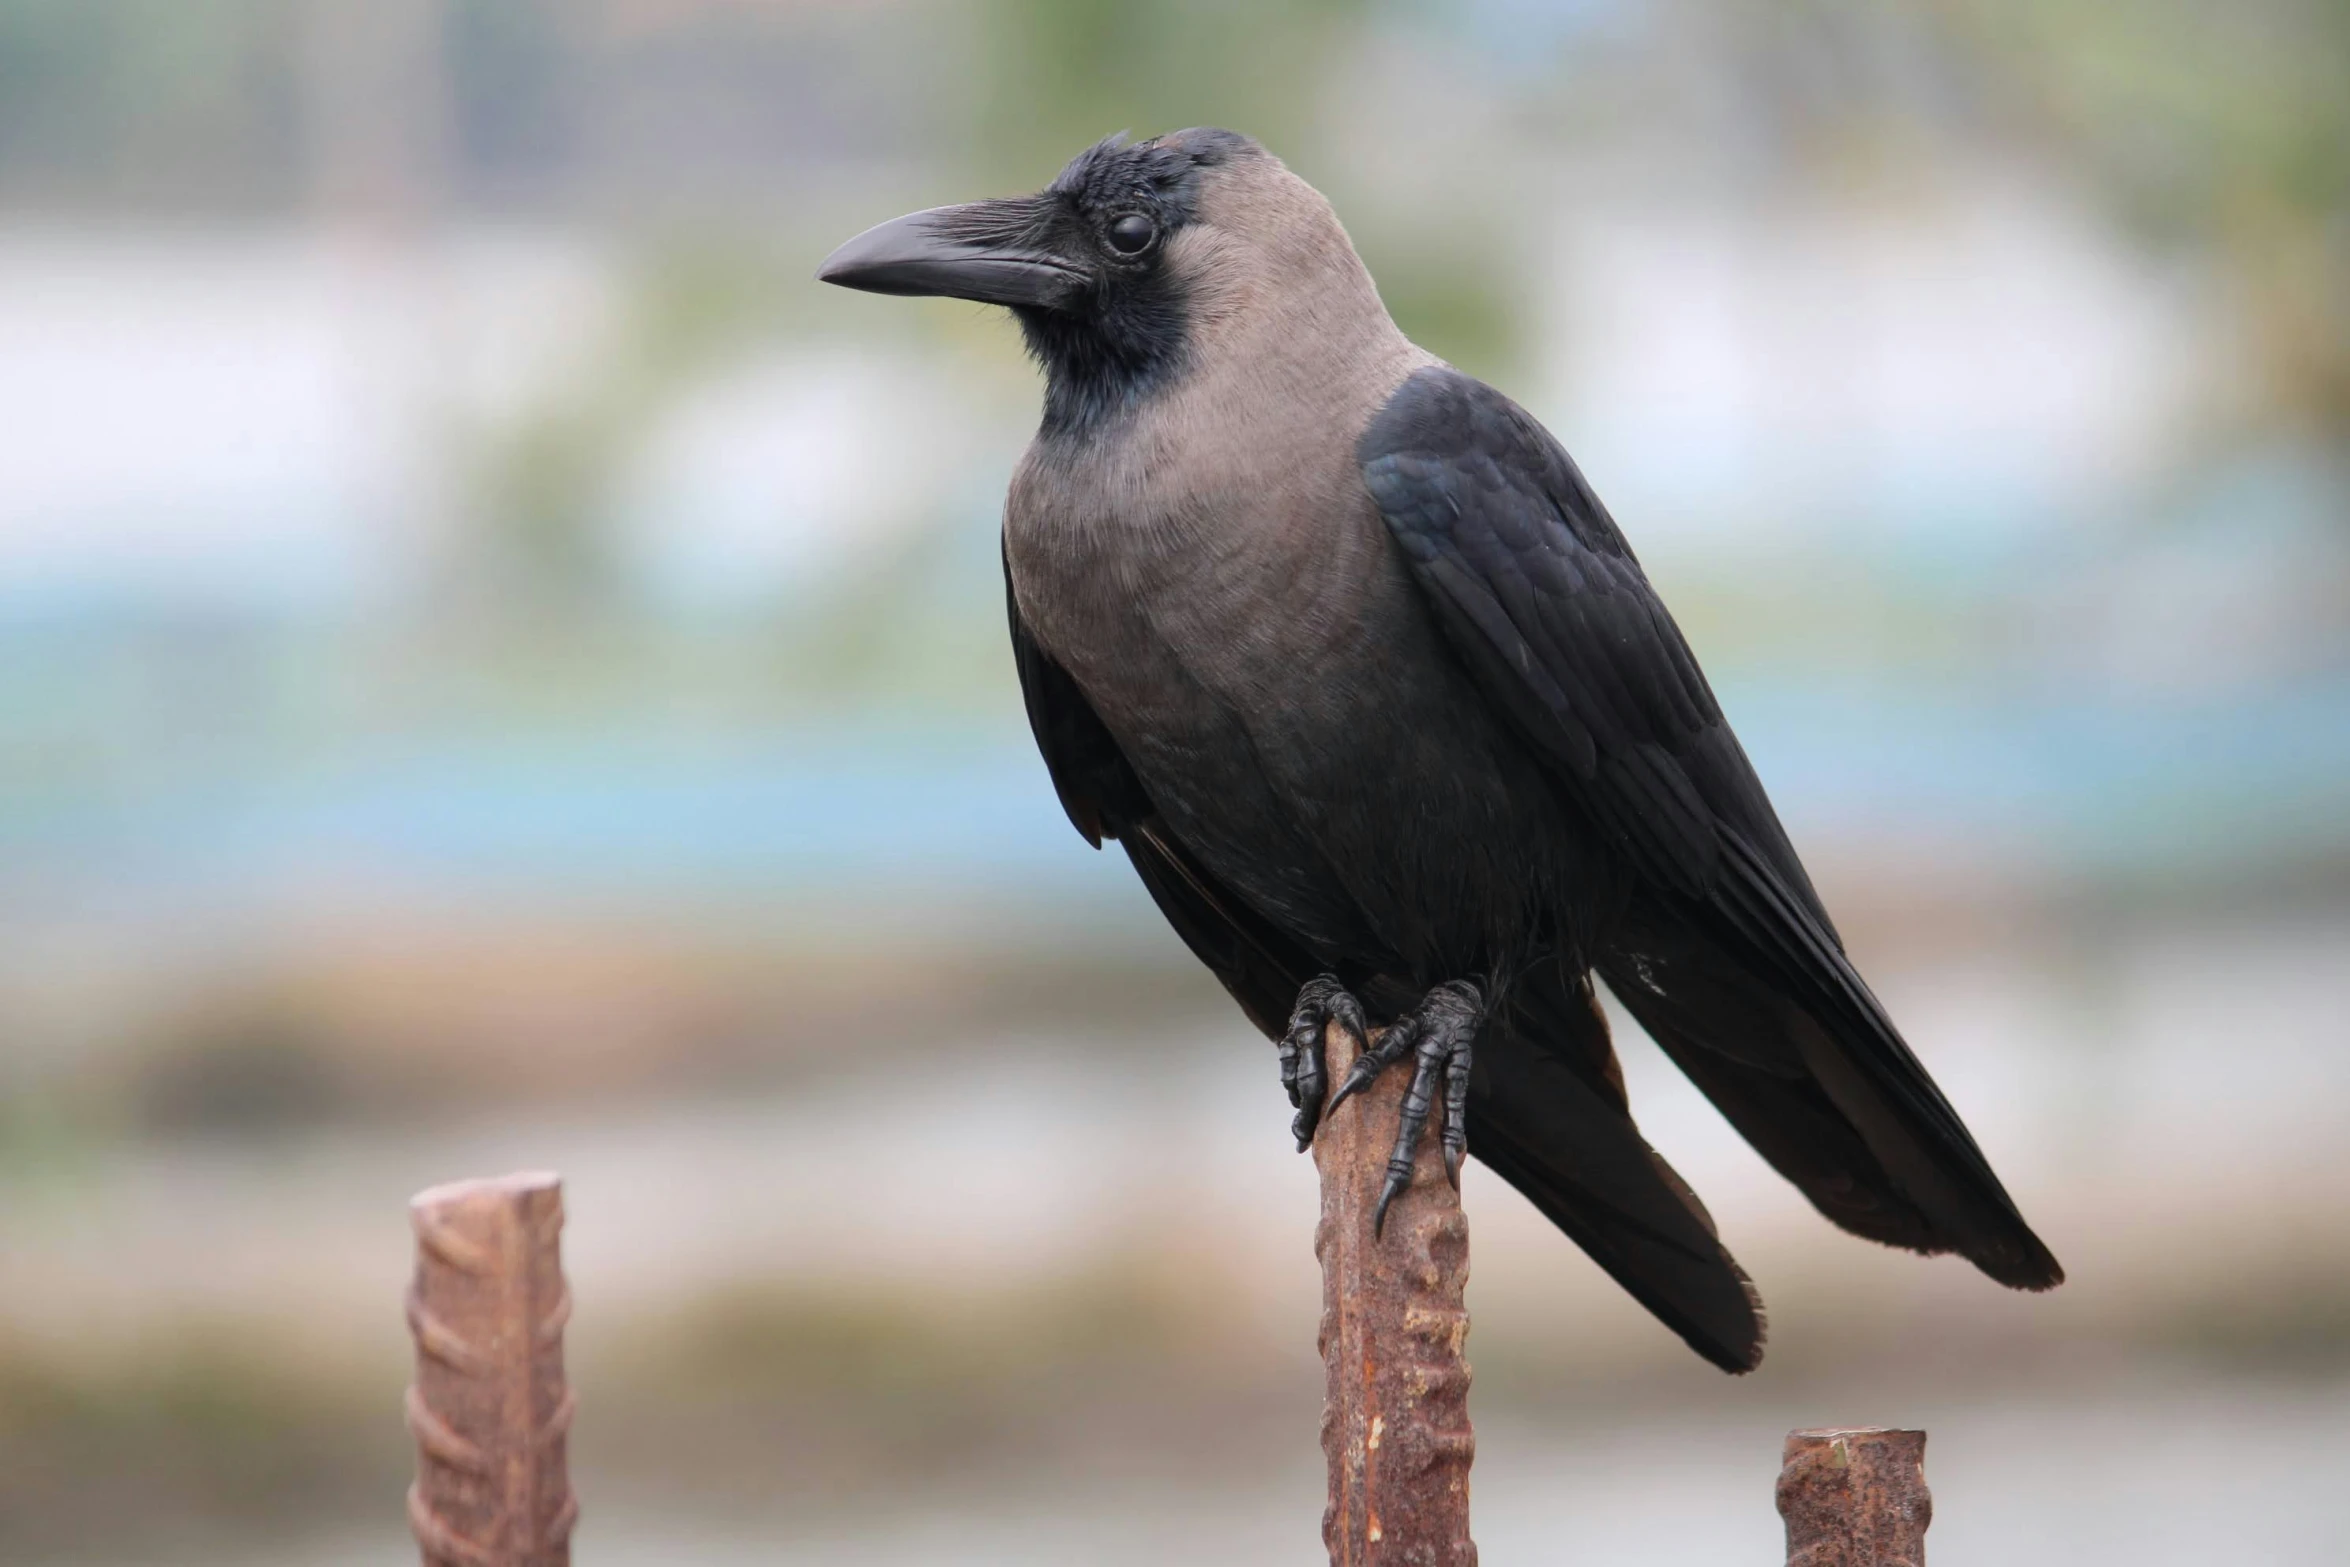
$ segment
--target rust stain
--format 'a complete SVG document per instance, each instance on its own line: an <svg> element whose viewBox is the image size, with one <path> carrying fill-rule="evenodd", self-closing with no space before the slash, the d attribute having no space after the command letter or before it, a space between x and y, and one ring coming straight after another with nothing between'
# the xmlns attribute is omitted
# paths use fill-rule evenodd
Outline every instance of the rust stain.
<svg viewBox="0 0 2350 1567"><path fill-rule="evenodd" d="M1470 1375L1463 1353L1469 1324L1463 1302L1467 1272L1467 1226L1435 1146L1434 1118L1412 1182L1388 1214L1383 1237L1373 1237L1370 1226L1405 1088L1405 1073L1394 1070L1323 1122L1313 1149L1322 1184L1322 1211L1315 1238L1325 1286L1319 1342L1325 1359L1327 1396L1321 1429L1330 1483L1323 1533L1332 1567L1473 1567L1478 1557L1469 1532L1469 1471L1475 1446L1466 1406ZM1327 1038L1329 1081L1341 1081L1354 1052L1342 1030L1332 1029Z"/></svg>
<svg viewBox="0 0 2350 1567"><path fill-rule="evenodd" d="M1777 1506L1787 1525L1787 1567L1925 1567L1924 1537L1933 1512L1922 1466L1926 1435L1923 1431L1879 1428L1796 1430L1787 1437L1783 1471L1777 1486Z"/></svg>

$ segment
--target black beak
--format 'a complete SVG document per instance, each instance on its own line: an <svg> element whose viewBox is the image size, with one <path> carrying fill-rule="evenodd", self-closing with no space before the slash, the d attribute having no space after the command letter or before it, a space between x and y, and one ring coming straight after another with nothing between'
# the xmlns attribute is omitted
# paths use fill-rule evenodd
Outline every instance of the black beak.
<svg viewBox="0 0 2350 1567"><path fill-rule="evenodd" d="M820 281L880 294L953 297L994 304L1049 309L1064 309L1088 290L1094 280L1084 266L1049 252L1034 241L1038 212L1033 199L1011 199L929 209L886 222L844 243L827 258L816 275Z"/></svg>

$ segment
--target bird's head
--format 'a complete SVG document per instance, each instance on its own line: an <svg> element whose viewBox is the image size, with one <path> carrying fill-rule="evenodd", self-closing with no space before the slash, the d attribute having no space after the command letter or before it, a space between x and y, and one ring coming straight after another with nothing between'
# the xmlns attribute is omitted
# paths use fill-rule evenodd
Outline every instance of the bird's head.
<svg viewBox="0 0 2350 1567"><path fill-rule="evenodd" d="M1192 129L1133 144L1113 136L1080 154L1041 193L919 211L872 228L838 248L817 272L821 281L877 293L955 297L1010 307L1047 377L1046 430L1087 428L1142 400L1184 372L1205 330L1248 314L1251 304L1295 282L1324 304L1334 284L1344 293L1357 281L1376 311L1376 296L1327 202L1250 138L1224 130Z"/></svg>

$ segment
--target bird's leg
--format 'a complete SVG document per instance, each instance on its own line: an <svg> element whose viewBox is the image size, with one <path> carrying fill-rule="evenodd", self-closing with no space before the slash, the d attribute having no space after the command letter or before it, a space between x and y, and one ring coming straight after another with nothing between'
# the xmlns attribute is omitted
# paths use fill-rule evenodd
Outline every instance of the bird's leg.
<svg viewBox="0 0 2350 1567"><path fill-rule="evenodd" d="M1441 1144L1447 1177L1456 1187L1466 1146L1466 1107L1474 1037L1484 1019L1484 998L1477 984L1454 980L1431 989L1416 1009L1392 1023L1374 1047L1358 1056L1325 1110L1329 1113L1408 1053L1415 1057L1412 1078L1401 1105L1397 1138L1388 1162L1386 1178L1374 1216L1374 1235L1380 1233L1388 1206L1408 1187L1413 1173L1417 1144L1442 1086Z"/></svg>
<svg viewBox="0 0 2350 1567"><path fill-rule="evenodd" d="M1334 974L1324 974L1308 981L1298 994L1287 1031L1278 1043L1282 1083L1298 1113L1292 1125L1301 1153L1308 1148L1323 1111L1326 1088L1325 1034L1327 1025L1334 1021L1351 1033L1360 1049L1367 1043L1367 1025L1361 1005Z"/></svg>

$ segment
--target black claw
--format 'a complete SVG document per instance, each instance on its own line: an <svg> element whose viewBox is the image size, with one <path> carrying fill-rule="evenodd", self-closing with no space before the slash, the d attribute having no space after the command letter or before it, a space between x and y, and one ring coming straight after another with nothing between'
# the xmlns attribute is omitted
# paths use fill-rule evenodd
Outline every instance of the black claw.
<svg viewBox="0 0 2350 1567"><path fill-rule="evenodd" d="M1297 1037L1295 1024L1277 1043L1282 1084L1293 1107L1301 1105L1301 1055L1303 1048Z"/></svg>
<svg viewBox="0 0 2350 1567"><path fill-rule="evenodd" d="M1350 1034L1359 1050L1368 1046L1368 1024L1359 1000L1350 992L1340 988L1329 1001L1329 1013L1331 1020L1335 1021Z"/></svg>
<svg viewBox="0 0 2350 1567"><path fill-rule="evenodd" d="M1422 1028L1414 1048L1415 1060L1413 1073L1401 1104L1396 1137L1387 1168L1387 1180L1374 1226L1375 1235L1383 1219L1385 1204L1407 1187L1413 1171L1416 1149L1433 1106L1437 1081L1449 1057L1465 1046L1432 1018Z"/></svg>
<svg viewBox="0 0 2350 1567"><path fill-rule="evenodd" d="M1416 1148L1431 1115L1441 1102L1440 1143L1447 1179L1456 1189L1466 1146L1466 1109L1474 1036L1483 1019L1483 997L1475 985L1453 981L1432 990L1417 1009L1392 1025L1374 1049L1360 1054L1327 1108L1332 1110L1407 1053L1414 1057L1412 1075L1401 1103L1397 1131L1373 1221L1374 1237L1381 1235L1390 1204L1408 1188L1414 1175Z"/></svg>
<svg viewBox="0 0 2350 1567"><path fill-rule="evenodd" d="M1376 1044L1356 1055L1345 1079L1325 1107L1324 1114L1332 1113L1350 1097L1369 1085L1382 1070L1399 1060L1412 1049L1421 1026L1415 1016L1407 1016L1389 1027Z"/></svg>
<svg viewBox="0 0 2350 1567"><path fill-rule="evenodd" d="M1465 1038L1444 1062L1444 1099L1441 1142L1447 1178L1452 1187L1457 1191L1466 1150L1466 1111L1472 1064L1472 1044Z"/></svg>
<svg viewBox="0 0 2350 1567"><path fill-rule="evenodd" d="M1377 1078L1379 1073L1409 1055L1414 1058L1413 1072L1400 1108L1397 1131L1373 1219L1374 1236L1381 1234L1390 1205L1411 1185L1418 1143L1432 1113L1439 1113L1440 1145L1447 1179L1456 1189L1466 1149L1466 1111L1474 1037L1484 1018L1484 999L1478 986L1458 980L1434 987L1412 1012L1396 1020L1374 1044L1368 1042L1367 1022L1359 1002L1334 975L1321 975L1302 986L1287 1030L1278 1042L1283 1085L1297 1110L1292 1129L1303 1152L1321 1121ZM1327 1091L1326 1028L1334 1022L1354 1036L1359 1051L1335 1092Z"/></svg>
<svg viewBox="0 0 2350 1567"><path fill-rule="evenodd" d="M1382 1236L1385 1217L1393 1200L1409 1187L1413 1168L1407 1162L1400 1171L1391 1161L1374 1213L1373 1233L1376 1240Z"/></svg>
<svg viewBox="0 0 2350 1567"><path fill-rule="evenodd" d="M1368 1033L1361 1005L1335 975L1325 974L1308 981L1301 989L1287 1030L1278 1043L1283 1085L1297 1111L1292 1127L1300 1153L1308 1149L1320 1120L1328 1112L1325 1046L1327 1024L1335 1022L1350 1032L1360 1048Z"/></svg>

